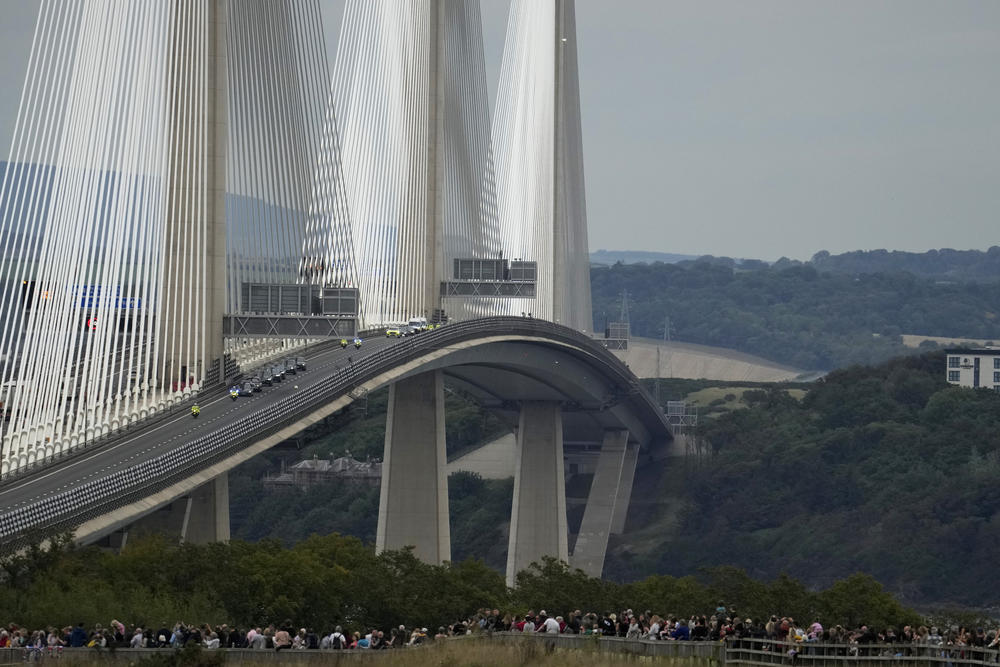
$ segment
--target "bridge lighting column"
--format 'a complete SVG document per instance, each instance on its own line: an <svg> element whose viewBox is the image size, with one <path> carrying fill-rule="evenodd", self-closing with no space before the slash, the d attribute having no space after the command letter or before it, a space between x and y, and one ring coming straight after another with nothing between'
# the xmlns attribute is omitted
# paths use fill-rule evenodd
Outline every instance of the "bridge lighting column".
<svg viewBox="0 0 1000 667"><path fill-rule="evenodd" d="M399 380L390 386L376 543L377 552L414 545L416 555L425 562L435 564L451 560L446 459L443 381L442 371L438 370Z"/></svg>
<svg viewBox="0 0 1000 667"><path fill-rule="evenodd" d="M568 532L566 508L561 407L558 402L542 401L528 401L521 404L515 459L515 476L506 577L508 585L513 585L516 574L544 556L552 556L568 562Z"/></svg>

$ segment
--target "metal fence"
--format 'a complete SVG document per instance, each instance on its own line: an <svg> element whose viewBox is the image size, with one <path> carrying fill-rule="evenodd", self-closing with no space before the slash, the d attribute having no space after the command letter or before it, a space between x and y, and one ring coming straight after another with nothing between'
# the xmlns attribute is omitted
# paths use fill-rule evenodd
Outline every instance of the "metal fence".
<svg viewBox="0 0 1000 667"><path fill-rule="evenodd" d="M883 665L890 664L911 667L958 667L982 665L998 665L998 650L968 646L956 646L904 643L882 644L837 644L813 642L789 642L758 639L734 639L726 641L725 658L727 663L746 665L795 665L799 667L829 667Z"/></svg>
<svg viewBox="0 0 1000 667"><path fill-rule="evenodd" d="M452 638L445 641L484 641L518 645L537 645L545 651L584 651L605 654L610 664L615 658L678 662L695 667L721 667L725 665L778 665L820 667L858 667L894 665L901 667L959 667L997 664L998 651L972 647L936 646L925 644L849 644L797 643L752 639L739 639L722 642L674 641L652 641L588 635L528 633L513 632ZM11 664L23 661L43 661L55 659L117 661L133 662L144 657L174 654L174 649L64 649L57 653L44 649L0 648L0 664ZM340 660L378 660L386 652L361 650L290 650L279 652L273 650L225 649L226 662L262 662L339 664ZM418 647L405 647L404 651L415 651L433 644L429 643Z"/></svg>

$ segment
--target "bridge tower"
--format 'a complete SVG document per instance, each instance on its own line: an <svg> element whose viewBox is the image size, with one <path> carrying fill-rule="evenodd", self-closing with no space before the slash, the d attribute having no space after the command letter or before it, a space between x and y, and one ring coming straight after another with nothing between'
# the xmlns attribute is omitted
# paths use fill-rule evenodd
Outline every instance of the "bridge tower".
<svg viewBox="0 0 1000 667"><path fill-rule="evenodd" d="M368 325L404 321L414 316L431 317L441 306L442 281L450 276L453 259L494 257L501 252L492 212L489 113L479 3L475 0L422 0L381 3L351 0L346 6L334 72L331 99L338 116L344 184L351 213L352 235L364 320ZM467 317L495 312L478 303L461 306Z"/></svg>
<svg viewBox="0 0 1000 667"><path fill-rule="evenodd" d="M160 382L167 386L182 388L191 383L220 382L223 365L223 314L227 311L226 208L226 183L228 128L228 26L229 0L210 0L205 6L207 17L197 17L182 4L172 18L174 22L168 94L172 102L169 126L170 169L167 178L167 201L163 266L166 285L159 317ZM204 89L194 96L191 90L204 77ZM200 45L198 31L205 31L204 40Z"/></svg>
<svg viewBox="0 0 1000 667"><path fill-rule="evenodd" d="M523 311L587 332L593 328L591 303L579 82L576 37L575 6L574 0L513 0L511 7L491 139L495 154L499 227L507 255L537 260L538 273L535 299L509 303L511 315Z"/></svg>

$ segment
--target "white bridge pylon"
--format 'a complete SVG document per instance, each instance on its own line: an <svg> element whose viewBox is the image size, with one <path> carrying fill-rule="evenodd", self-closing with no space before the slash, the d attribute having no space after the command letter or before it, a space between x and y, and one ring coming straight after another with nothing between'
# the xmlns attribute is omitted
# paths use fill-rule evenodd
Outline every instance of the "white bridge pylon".
<svg viewBox="0 0 1000 667"><path fill-rule="evenodd" d="M521 312L589 331L591 318L574 6L572 0L513 0L496 104L490 119L479 0L348 0L332 74L328 66L318 0L42 0L9 159L0 181L0 406L4 416L0 469L5 473L40 464L165 409L222 381L225 368L222 315L248 310L241 293L247 283L357 287L360 294L360 327L440 314L456 319Z"/></svg>

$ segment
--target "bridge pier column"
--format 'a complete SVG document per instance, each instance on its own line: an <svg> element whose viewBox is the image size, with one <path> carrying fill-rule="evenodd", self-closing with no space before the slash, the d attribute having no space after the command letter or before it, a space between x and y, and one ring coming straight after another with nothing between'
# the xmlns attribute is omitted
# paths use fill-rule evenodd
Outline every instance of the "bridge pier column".
<svg viewBox="0 0 1000 667"><path fill-rule="evenodd" d="M197 544L226 541L230 538L228 474L225 473L196 489L188 498L187 510L181 532L181 541Z"/></svg>
<svg viewBox="0 0 1000 667"><path fill-rule="evenodd" d="M622 467L621 478L615 503L611 529L611 534L620 534L624 532L626 519L631 497L639 451L639 445L631 445L626 448Z"/></svg>
<svg viewBox="0 0 1000 667"><path fill-rule="evenodd" d="M623 484L631 485L631 478L626 482L623 474L629 434L627 430L606 430L604 434L602 446L573 553L572 565L581 569L590 576L598 577L602 575L607 546L617 508L617 501Z"/></svg>
<svg viewBox="0 0 1000 667"><path fill-rule="evenodd" d="M129 541L149 534L160 534L179 541L199 544L230 540L228 473L225 473L197 488L190 494L179 498L134 522L125 529L117 532L110 537L107 545L118 550L124 549Z"/></svg>
<svg viewBox="0 0 1000 667"><path fill-rule="evenodd" d="M426 563L439 564L450 559L450 536L446 460L443 379L441 371L432 371L397 381L390 387L376 544L377 552L413 545L417 556Z"/></svg>
<svg viewBox="0 0 1000 667"><path fill-rule="evenodd" d="M531 401L521 403L515 460L515 477L507 563L507 584L513 585L516 573L544 556L552 556L568 562L568 543L561 410L558 402Z"/></svg>

